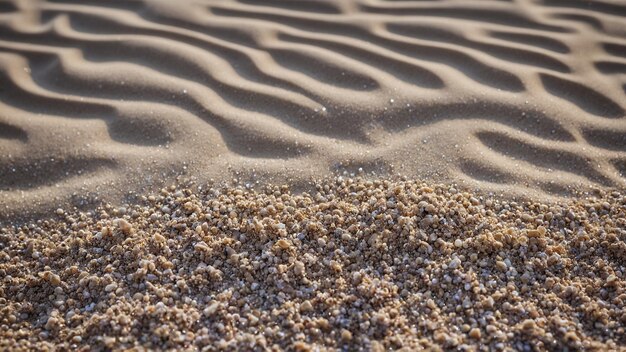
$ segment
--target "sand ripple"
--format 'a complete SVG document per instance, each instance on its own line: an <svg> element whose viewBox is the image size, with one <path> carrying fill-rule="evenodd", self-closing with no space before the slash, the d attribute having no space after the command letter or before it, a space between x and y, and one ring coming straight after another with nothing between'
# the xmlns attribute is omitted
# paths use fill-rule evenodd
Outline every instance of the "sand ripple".
<svg viewBox="0 0 626 352"><path fill-rule="evenodd" d="M464 183L490 191L548 196L601 187L626 186L626 6L619 3L547 0L538 2L480 1L260 1L47 1L35 6L25 2L0 2L0 187L4 205L36 202L43 205L69 199L78 205L160 184L183 172L202 180L235 178L248 183L264 180L297 182L339 171L391 174Z"/></svg>

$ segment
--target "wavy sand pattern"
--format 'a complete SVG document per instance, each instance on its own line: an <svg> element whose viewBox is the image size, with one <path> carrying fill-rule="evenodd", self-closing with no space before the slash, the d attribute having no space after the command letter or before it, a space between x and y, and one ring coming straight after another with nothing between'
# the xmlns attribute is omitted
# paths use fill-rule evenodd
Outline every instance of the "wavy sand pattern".
<svg viewBox="0 0 626 352"><path fill-rule="evenodd" d="M82 205L160 185L183 173L202 179L286 182L298 183L340 171L404 175L438 181L466 183L470 187L516 195L561 196L576 190L626 186L626 5L617 1L452 1L184 1L1 1L0 9L0 200L19 214L23 205L44 207L66 201Z"/></svg>

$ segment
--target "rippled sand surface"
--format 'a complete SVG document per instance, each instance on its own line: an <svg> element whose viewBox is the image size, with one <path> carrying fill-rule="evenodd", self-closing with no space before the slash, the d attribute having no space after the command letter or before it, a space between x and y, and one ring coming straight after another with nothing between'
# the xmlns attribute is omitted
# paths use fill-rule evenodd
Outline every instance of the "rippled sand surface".
<svg viewBox="0 0 626 352"><path fill-rule="evenodd" d="M0 0L0 350L125 350L133 348L191 350L412 350L487 351L624 350L626 345L626 3L619 0L399 0L265 0L214 1L208 0Z"/></svg>
<svg viewBox="0 0 626 352"><path fill-rule="evenodd" d="M626 167L626 6L618 1L263 1L145 1L4 1L0 3L0 200L6 218L37 209L45 213L60 203L89 207L104 199L119 202L133 198L133 191L154 190L183 173L202 182L239 180L243 184L267 183L305 185L312 179L345 172L382 176L397 174L438 182L452 182L498 194L547 198L596 189L624 187Z"/></svg>

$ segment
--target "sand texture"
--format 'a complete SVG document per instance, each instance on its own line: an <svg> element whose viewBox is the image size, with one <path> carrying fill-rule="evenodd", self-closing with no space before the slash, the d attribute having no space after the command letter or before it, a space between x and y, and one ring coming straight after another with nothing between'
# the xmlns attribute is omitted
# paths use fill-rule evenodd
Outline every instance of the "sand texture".
<svg viewBox="0 0 626 352"><path fill-rule="evenodd" d="M0 205L4 219L40 209L45 212L62 203L83 206L98 205L102 199L120 202L139 190L155 190L181 173L204 182L237 180L243 184L267 183L305 185L312 179L345 172L382 176L400 174L418 179L452 183L497 194L551 198L602 188L624 188L626 167L626 4L620 1L341 1L146 1L0 1Z"/></svg>
<svg viewBox="0 0 626 352"><path fill-rule="evenodd" d="M88 214L59 211L55 219L0 231L0 349L40 350L48 346L63 350L124 350L138 346L153 349L199 350L382 351L388 350L509 351L613 351L626 347L626 271L626 197L620 192L605 193L593 201L576 201L559 205L507 202L478 197L452 188L416 183L341 179L319 185L313 194L292 195L286 188L275 187L259 193L243 189L210 189L200 192L171 187L145 199L143 204L127 208L104 207Z"/></svg>
<svg viewBox="0 0 626 352"><path fill-rule="evenodd" d="M622 0L264 0L0 0L0 350L108 351L112 350L373 351L626 351L626 2Z"/></svg>

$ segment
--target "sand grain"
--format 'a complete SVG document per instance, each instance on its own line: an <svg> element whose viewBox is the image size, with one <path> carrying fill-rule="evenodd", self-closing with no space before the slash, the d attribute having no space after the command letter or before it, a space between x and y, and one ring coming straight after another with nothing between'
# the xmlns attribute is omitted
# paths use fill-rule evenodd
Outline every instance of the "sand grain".
<svg viewBox="0 0 626 352"><path fill-rule="evenodd" d="M91 214L66 211L54 218L0 230L0 348L31 350L47 346L85 350L141 346L151 348L268 349L414 349L426 347L449 350L551 350L564 348L592 350L619 349L625 345L625 305L626 199L620 192L603 193L599 198L559 204L517 203L479 197L451 188L408 181L389 182L342 179L317 185L317 193L294 195L285 187L270 188L261 193L238 188L208 190L200 193L185 189L168 188L138 206L121 209L104 207Z"/></svg>

